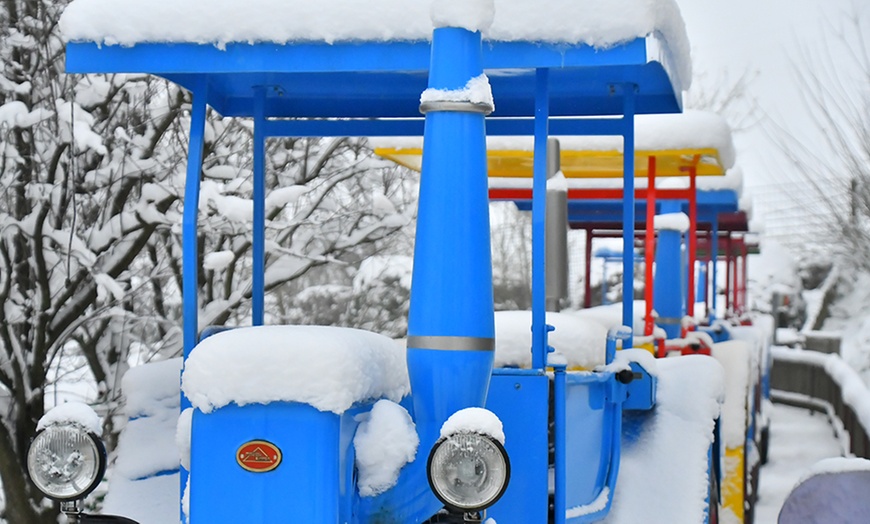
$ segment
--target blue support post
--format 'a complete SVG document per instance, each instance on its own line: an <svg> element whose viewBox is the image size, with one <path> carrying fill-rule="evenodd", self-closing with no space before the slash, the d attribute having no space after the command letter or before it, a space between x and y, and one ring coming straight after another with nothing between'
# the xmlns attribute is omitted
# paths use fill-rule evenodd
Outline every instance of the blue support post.
<svg viewBox="0 0 870 524"><path fill-rule="evenodd" d="M408 363L416 424L421 439L420 450L428 450L438 437L441 425L453 413L465 407L484 406L493 364L494 340L494 316L486 155L485 114L493 109L471 101L425 101L420 107L425 116L424 142L408 332ZM468 81L482 74L481 33L453 27L441 27L434 30L432 43L429 87L438 90L455 90L464 88Z"/></svg>
<svg viewBox="0 0 870 524"><path fill-rule="evenodd" d="M635 226L635 185L634 181L635 169L635 139L634 135L635 95L636 85L627 83L623 88L624 105L623 118L624 123L623 172L624 185L623 198L623 295L622 324L632 329L633 325L634 279L634 248ZM630 346L633 341L629 340Z"/></svg>
<svg viewBox="0 0 870 524"><path fill-rule="evenodd" d="M252 325L256 326L264 324L265 266L265 138L266 117L265 112L266 92L263 86L255 87L253 125L253 197L252 252Z"/></svg>
<svg viewBox="0 0 870 524"><path fill-rule="evenodd" d="M699 263L698 280L696 284L696 290L695 299L697 303L705 303L707 295L706 285L707 279L707 263L702 261Z"/></svg>
<svg viewBox="0 0 870 524"><path fill-rule="evenodd" d="M183 355L185 360L198 341L198 273L197 224L201 173L208 91L207 81L203 78L197 80L198 85L192 92L192 105L184 204L182 231L183 254L182 267L183 296L188 298L184 299L183 319Z"/></svg>
<svg viewBox="0 0 870 524"><path fill-rule="evenodd" d="M207 114L208 84L205 77L197 79L197 86L192 90L192 104L188 153L188 160L186 176L182 230L182 281L184 302L183 309L183 358L186 359L198 341L198 250L197 227L206 115ZM180 467L180 500L182 500L189 473L185 468ZM182 392L180 406L182 410L189 408L191 403ZM179 507L181 521L185 522L183 509Z"/></svg>
<svg viewBox="0 0 870 524"><path fill-rule="evenodd" d="M566 435L566 419L567 415L566 402L566 366L554 366L553 386L554 420L554 524L562 524L566 523L567 505L567 475L566 468L567 464L566 455L567 442Z"/></svg>
<svg viewBox="0 0 870 524"><path fill-rule="evenodd" d="M679 338L681 331L681 321L686 312L684 296L685 284L684 272L685 264L685 257L682 251L682 233L674 230L660 230L658 234L656 254L656 267L654 287L654 308L658 315L657 324L665 330L668 338ZM663 201L660 207L662 214L681 212L681 206L677 201Z"/></svg>
<svg viewBox="0 0 870 524"><path fill-rule="evenodd" d="M626 343L631 341L632 335L631 329L626 326L618 326L608 330L605 347L605 364L609 365L614 361L616 354L618 342L622 341L623 348L629 348Z"/></svg>
<svg viewBox="0 0 870 524"><path fill-rule="evenodd" d="M533 172L532 233L533 237L532 256L532 369L543 369L546 365L548 346L546 323L546 249L545 245L546 229L547 146L549 114L548 77L550 72L546 69L537 69L536 74L534 161Z"/></svg>
<svg viewBox="0 0 870 524"><path fill-rule="evenodd" d="M689 261L688 250L683 247L689 245L689 236L688 232L680 235L680 240L681 244L680 249L680 272L681 279L680 282L680 291L683 303L685 313L688 314L689 310L689 301L694 299L694 293L688 289Z"/></svg>

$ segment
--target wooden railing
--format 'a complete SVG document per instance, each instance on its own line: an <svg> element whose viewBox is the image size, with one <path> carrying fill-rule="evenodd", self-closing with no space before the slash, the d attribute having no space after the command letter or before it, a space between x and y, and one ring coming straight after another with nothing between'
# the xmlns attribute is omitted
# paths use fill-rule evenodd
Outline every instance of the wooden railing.
<svg viewBox="0 0 870 524"><path fill-rule="evenodd" d="M777 401L828 413L838 419L833 421L835 428L841 423L849 442L849 451L857 457L870 458L870 440L867 435L870 424L870 394L857 375L838 355L806 350L794 350L782 348L774 348L771 375L772 398ZM792 394L777 396L778 391Z"/></svg>

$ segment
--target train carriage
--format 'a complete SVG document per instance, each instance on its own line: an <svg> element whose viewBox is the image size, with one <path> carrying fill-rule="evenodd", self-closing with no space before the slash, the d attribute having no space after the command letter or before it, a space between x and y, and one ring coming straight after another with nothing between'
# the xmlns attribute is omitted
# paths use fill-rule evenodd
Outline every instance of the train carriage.
<svg viewBox="0 0 870 524"><path fill-rule="evenodd" d="M721 367L705 357L656 361L633 345L631 301L622 306L622 323L607 333L599 367L569 371L570 341L561 348L550 345L546 306L544 249L549 135L603 135L621 137L624 151L635 151L635 114L679 112L690 74L687 40L678 9L672 0L576 3L553 0L531 4L514 0L427 3L322 1L314 11L301 2L218 2L206 8L188 1L74 0L61 21L67 36L67 71L73 73L150 73L166 78L193 93L184 213L184 355L179 430L182 458L176 499L185 522L350 522L354 523L475 522L635 522L639 513L660 515L668 522L703 522L717 519L715 424L724 387ZM407 348L376 334L338 328L265 325L264 143L271 136L423 136L422 169ZM207 106L224 116L253 119L252 324L204 336L199 327L197 217ZM489 239L486 138L499 136L532 135L533 294L528 367L494 366L496 347ZM634 155L622 155L621 229L627 253L635 241ZM40 487L79 522L102 522L111 517L82 514L76 497L58 493L64 478ZM43 444L80 426L55 416L38 439ZM625 281L633 281L633 263L624 264ZM673 430L683 435L675 450Z"/></svg>

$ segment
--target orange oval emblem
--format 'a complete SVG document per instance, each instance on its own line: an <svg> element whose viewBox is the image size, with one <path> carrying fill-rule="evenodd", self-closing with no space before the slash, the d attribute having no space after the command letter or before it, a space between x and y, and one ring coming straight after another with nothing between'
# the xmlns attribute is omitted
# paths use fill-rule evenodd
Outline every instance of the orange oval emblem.
<svg viewBox="0 0 870 524"><path fill-rule="evenodd" d="M282 459L282 454L279 448L273 444L262 440L254 440L246 443L241 446L236 453L236 459L239 465L244 469L251 472L260 473L272 471L277 468Z"/></svg>

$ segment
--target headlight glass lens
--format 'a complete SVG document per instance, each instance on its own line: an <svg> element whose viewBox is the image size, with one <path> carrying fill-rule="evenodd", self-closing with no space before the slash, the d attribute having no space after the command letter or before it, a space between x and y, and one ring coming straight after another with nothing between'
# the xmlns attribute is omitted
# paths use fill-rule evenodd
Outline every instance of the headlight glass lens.
<svg viewBox="0 0 870 524"><path fill-rule="evenodd" d="M474 433L458 433L438 442L431 452L428 469L430 484L437 497L449 507L464 511L479 511L492 505L500 498L507 486L509 475L509 461L503 447L490 437Z"/></svg>
<svg viewBox="0 0 870 524"><path fill-rule="evenodd" d="M27 463L29 474L37 488L49 497L58 500L74 500L84 497L93 490L102 479L105 469L105 451L101 442L85 430L76 426L51 426L37 434L28 452Z"/></svg>

